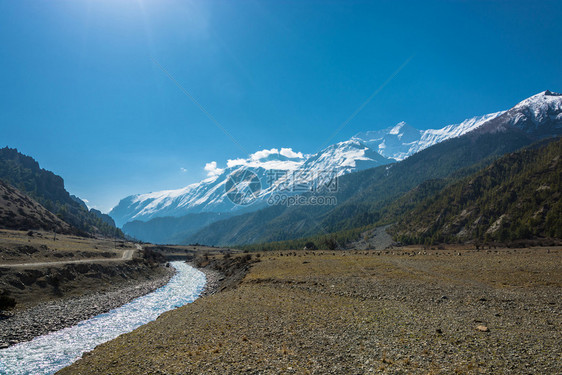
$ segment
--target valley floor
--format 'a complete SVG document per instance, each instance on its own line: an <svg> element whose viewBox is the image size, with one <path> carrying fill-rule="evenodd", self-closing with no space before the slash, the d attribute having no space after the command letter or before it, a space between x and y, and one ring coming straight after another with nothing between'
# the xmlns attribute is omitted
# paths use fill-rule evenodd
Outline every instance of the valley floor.
<svg viewBox="0 0 562 375"><path fill-rule="evenodd" d="M123 305L133 299L148 293L166 284L174 273L173 269L165 267L153 259L145 256L140 250L139 246L128 242L116 242L112 239L86 238L73 236L57 235L55 241L53 233L0 230L0 292L7 293L16 303L15 307L0 312L0 349L57 330L76 324L81 321Z"/></svg>
<svg viewBox="0 0 562 375"><path fill-rule="evenodd" d="M522 373L553 374L562 372L562 265L562 248L537 249L445 250L404 250L345 252L284 252L253 254L254 264L238 287L207 296L181 308L165 313L155 321L100 346L60 374L239 374L315 373L319 374L406 373L421 374L482 373L505 374Z"/></svg>

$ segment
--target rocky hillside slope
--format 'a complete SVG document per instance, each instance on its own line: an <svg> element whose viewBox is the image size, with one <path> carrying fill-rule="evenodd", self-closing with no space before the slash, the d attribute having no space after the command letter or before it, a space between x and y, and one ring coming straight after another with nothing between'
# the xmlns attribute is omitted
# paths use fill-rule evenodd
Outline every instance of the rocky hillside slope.
<svg viewBox="0 0 562 375"><path fill-rule="evenodd" d="M68 193L65 188L63 178L40 167L38 162L29 156L22 154L16 149L5 147L0 150L0 179L16 188L31 197L49 211L84 234L99 234L111 237L117 236L122 237L122 232L104 218L100 217L95 213L90 212L83 202Z"/></svg>
<svg viewBox="0 0 562 375"><path fill-rule="evenodd" d="M392 230L396 239L403 243L429 243L472 241L496 241L503 242L529 239L562 238L562 160L562 138L547 144L526 149L504 156L485 169L454 184L421 202L416 208L405 214Z"/></svg>
<svg viewBox="0 0 562 375"><path fill-rule="evenodd" d="M53 231L59 233L72 233L73 231L70 225L46 209L33 199L6 183L0 180L0 229L27 230L38 230Z"/></svg>

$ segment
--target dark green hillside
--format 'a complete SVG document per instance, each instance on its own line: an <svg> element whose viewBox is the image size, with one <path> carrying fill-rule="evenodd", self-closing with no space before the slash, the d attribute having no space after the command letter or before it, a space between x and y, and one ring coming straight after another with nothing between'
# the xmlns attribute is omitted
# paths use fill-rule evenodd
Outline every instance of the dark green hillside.
<svg viewBox="0 0 562 375"><path fill-rule="evenodd" d="M83 232L92 234L97 233L108 236L123 236L121 231L113 226L101 217L88 211L81 202L74 198L65 190L64 181L60 176L41 168L33 158L20 153L15 149L5 147L0 150L0 179L8 183L37 201L41 205L64 221Z"/></svg>
<svg viewBox="0 0 562 375"><path fill-rule="evenodd" d="M223 220L231 216L227 213L198 213L196 214L190 214L180 217L160 217L152 219L146 222L136 220L123 225L123 231L129 235L140 240L148 242L161 244L172 243L180 243L186 238L207 225L220 219Z"/></svg>
<svg viewBox="0 0 562 375"><path fill-rule="evenodd" d="M562 139L557 140L537 148L530 148L504 156L485 169L446 188L441 192L426 199L405 215L392 230L396 239L404 243L421 243L430 244L439 242L482 241L508 242L518 240L549 238L562 238L562 204L560 199L562 192Z"/></svg>

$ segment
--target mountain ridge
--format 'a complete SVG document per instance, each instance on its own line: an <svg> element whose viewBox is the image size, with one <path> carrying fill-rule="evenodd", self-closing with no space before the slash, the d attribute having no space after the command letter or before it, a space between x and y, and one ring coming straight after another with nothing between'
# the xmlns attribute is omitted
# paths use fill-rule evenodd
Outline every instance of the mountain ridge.
<svg viewBox="0 0 562 375"><path fill-rule="evenodd" d="M478 116L438 129L418 130L402 122L380 131L360 133L348 140L331 145L314 155L305 155L284 149L288 155L293 157L288 159L292 164L283 163L277 164L270 162L268 166L264 159L253 155L265 153L267 159L281 152L270 152L277 149L258 151L245 161L241 159L229 160L225 169L220 170L220 174L176 190L166 190L152 193L131 195L122 199L109 213L118 226L123 226L126 222L135 220L148 221L153 218L171 216L180 217L187 214L206 212L242 213L256 210L264 207L264 202L279 185L285 182L282 178L274 183L267 184L264 175L269 171L281 170L304 174L314 171L318 173L334 170L337 176L395 162L403 159L432 145L453 137L457 137L478 127L487 121L500 115L504 111ZM242 167L258 175L264 189L259 193L258 202L249 207L239 207L226 199L224 189L225 183L229 176L240 171ZM405 137L399 130L408 130L411 139ZM395 143L391 151L389 144ZM375 133L381 137L374 139ZM402 143L396 144L398 138ZM222 188L223 196L219 195Z"/></svg>
<svg viewBox="0 0 562 375"><path fill-rule="evenodd" d="M313 155L304 155L286 151L287 156L296 157L286 166L287 158L279 159L281 153L277 150L264 150L246 160L229 161L228 167L203 182L214 184L212 189L201 188L201 184L194 184L184 190L203 189L192 198L202 203L205 209L197 211L186 211L192 214L222 212L234 217L225 220L230 223L240 223L253 217L252 213L269 210L265 215L269 224L252 223L259 229L268 224L271 228L280 227L284 221L287 225L286 229L274 235L275 229L266 230L250 235L252 229L240 228L236 231L237 239L245 243L255 240L281 240L299 235L304 236L313 234L305 215L319 215L324 230L331 232L342 226L347 227L375 219L371 212L382 203L374 203L361 186L355 193L352 186L346 196L338 195L338 205L331 211L321 207L309 207L305 210L287 210L269 207L264 201L278 193L285 194L313 195L313 191L296 192L278 189L279 185L296 186L295 174L305 172L333 171L338 178L375 167L387 166L375 175L381 180L395 167L397 159L407 160L413 157L409 164L419 164L419 169L412 169L404 179L421 183L417 176L426 173L423 178L442 178L443 174L427 171L422 157L437 163L435 167L452 173L455 169L469 167L468 162L476 163L526 145L539 138L559 133L560 97L545 91L520 102L508 110L470 118L460 123L437 129L418 130L403 122L377 132L359 133L350 140L336 143ZM186 202L185 191L180 190L148 194L153 200L132 196L125 199L135 199L141 210L133 207L131 219L137 222L126 227L134 229L134 234L144 240L165 239L178 241L177 233L169 233L169 237L159 235L153 226L162 228L161 221L151 221L161 216L178 216L178 220L169 219L170 227L178 227L184 213L178 203ZM232 173L249 170L257 175L264 187L265 176L271 171L263 167L265 163L281 163L285 175L256 193L257 200L251 206L237 206L227 198L226 183ZM222 233L230 231L209 220L209 216L201 216L200 223L191 215L189 219L190 227L182 231L194 233L181 242L196 242L213 244L230 245L236 243L224 238L215 244L211 234L205 236L206 227L215 229L214 233ZM448 142L466 136L466 140L457 145L461 152L448 145L442 147L443 156L430 153L417 156L430 147ZM489 137L498 133L509 134L505 140L509 145L503 146L496 140L491 141ZM391 199L391 195L380 192L376 194L382 199ZM396 191L403 193L400 183L394 182ZM152 211L145 216L143 204ZM219 214L211 220L223 221ZM480 147L487 152L479 155ZM145 232L154 234L143 238ZM392 159L383 155L393 155L396 159ZM346 178L338 180L345 184ZM467 161L457 160L462 157ZM227 209L220 210L221 205ZM535 126L538 120L540 127ZM245 226L251 227L248 221ZM481 145L487 142L491 145Z"/></svg>
<svg viewBox="0 0 562 375"><path fill-rule="evenodd" d="M398 163L372 169L343 176L340 180L341 189L338 193L338 205L331 209L314 207L283 209L269 208L212 224L202 230L187 240L223 245L246 244L257 242L280 241L315 235L321 232L330 233L342 230L351 229L378 222L386 206L410 189L427 180L446 177L450 174L479 163L489 164L496 158L506 153L514 151L550 134L550 130L544 132L542 127L529 127L527 122L516 122L512 120L519 114L521 107L515 106L515 111L507 111L460 137L449 139L425 149ZM547 129L558 129L559 135L561 121L556 120L552 124L551 117L558 118L559 112L553 116L541 118ZM535 100L526 103L532 107L540 97L534 96Z"/></svg>
<svg viewBox="0 0 562 375"><path fill-rule="evenodd" d="M419 130L410 126L406 122L401 122L394 126L378 131L373 131L356 134L352 139L358 139L373 148L381 150L381 155L390 157L398 161L404 160L405 158L430 146L448 139L460 136L481 126L486 122L491 120L505 113L505 110L481 116L477 116L467 119L460 123L448 125L442 128L438 129ZM392 135L392 151L388 151L390 139L380 136L385 134ZM390 156L386 155L388 152Z"/></svg>
<svg viewBox="0 0 562 375"><path fill-rule="evenodd" d="M107 222L107 218L103 219L99 217L94 213L89 211L85 203L78 198L71 195L66 191L63 178L50 171L43 169L35 159L21 153L16 149L5 147L0 149L0 179L31 198L47 210L75 228L81 235L94 234L100 234L111 237L118 236L123 237L123 232Z"/></svg>
<svg viewBox="0 0 562 375"><path fill-rule="evenodd" d="M408 214L403 216L392 230L395 238L405 244L419 243L429 245L442 242L450 243L471 241L486 242L505 242L517 240L528 240L534 237L551 238L562 238L562 205L560 200L562 167L560 159L562 152L562 137L554 140L505 155L484 169L449 186L418 203Z"/></svg>

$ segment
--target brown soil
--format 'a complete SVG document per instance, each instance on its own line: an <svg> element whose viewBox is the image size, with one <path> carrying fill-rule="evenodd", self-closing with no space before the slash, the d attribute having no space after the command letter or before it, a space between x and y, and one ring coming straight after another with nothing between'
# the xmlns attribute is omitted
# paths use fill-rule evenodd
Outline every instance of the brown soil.
<svg viewBox="0 0 562 375"><path fill-rule="evenodd" d="M359 252L281 252L262 254L238 286L200 299L191 304L164 314L157 320L101 346L59 374L189 374L239 374L315 373L319 374L402 373L424 374L479 373L507 374L520 373L561 373L562 309L562 248L534 249L468 251L464 250L426 251L419 249Z"/></svg>

